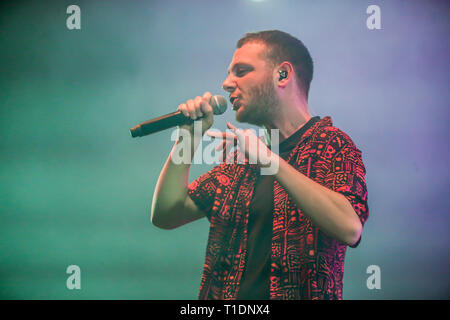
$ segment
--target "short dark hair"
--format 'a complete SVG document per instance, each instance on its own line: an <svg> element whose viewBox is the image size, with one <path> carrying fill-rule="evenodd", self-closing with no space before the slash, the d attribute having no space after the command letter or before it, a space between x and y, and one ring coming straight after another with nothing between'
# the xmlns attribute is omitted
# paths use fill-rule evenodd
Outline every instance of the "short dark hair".
<svg viewBox="0 0 450 320"><path fill-rule="evenodd" d="M251 42L263 42L269 48L269 52L267 52L266 58L275 65L283 62L284 61L289 61L293 66L297 77L307 97L308 97L310 85L313 75L313 62L308 50L304 44L300 40L285 32L277 30L268 30L264 31L246 33L237 43L236 47L240 48L245 44Z"/></svg>

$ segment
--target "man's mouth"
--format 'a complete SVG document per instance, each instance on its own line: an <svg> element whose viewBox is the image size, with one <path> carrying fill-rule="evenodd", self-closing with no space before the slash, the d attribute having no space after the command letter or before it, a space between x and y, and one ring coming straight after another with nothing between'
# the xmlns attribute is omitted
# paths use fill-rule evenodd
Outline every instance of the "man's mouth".
<svg viewBox="0 0 450 320"><path fill-rule="evenodd" d="M241 104L240 106L239 99L236 97L234 97L230 99L230 101L232 104L232 109L236 111L236 110L240 108Z"/></svg>

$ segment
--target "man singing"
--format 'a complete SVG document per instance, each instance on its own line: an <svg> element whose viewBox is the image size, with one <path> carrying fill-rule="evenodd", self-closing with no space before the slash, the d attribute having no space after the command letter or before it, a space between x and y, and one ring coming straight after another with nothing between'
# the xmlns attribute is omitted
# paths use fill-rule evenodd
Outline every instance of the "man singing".
<svg viewBox="0 0 450 320"><path fill-rule="evenodd" d="M222 163L188 184L189 163L175 163L171 160L177 146L189 145L191 160L199 144L199 139L194 139L194 124L187 124L179 127L191 133L190 138L178 139L162 170L155 189L152 206L151 220L155 226L165 229L172 229L206 216L211 223L203 272L198 299L342 299L344 258L347 246L356 247L361 239L362 228L369 215L365 170L360 151L348 135L334 126L330 117L311 116L308 109L308 93L313 74L313 64L310 54L301 41L284 32L273 30L247 34L239 40L223 86L228 93L238 122L253 124L265 129L267 138L273 129L279 129L278 154L272 150L269 138L265 143L249 130L238 129L231 124L227 124L232 133L222 134L206 132L213 125L213 114L209 101L212 94L208 92L178 106L184 115L201 122L202 132L224 140L223 149L226 154L227 139L235 139L240 153L247 159L257 159L255 163ZM262 168L275 161L279 167L273 175L261 175Z"/></svg>

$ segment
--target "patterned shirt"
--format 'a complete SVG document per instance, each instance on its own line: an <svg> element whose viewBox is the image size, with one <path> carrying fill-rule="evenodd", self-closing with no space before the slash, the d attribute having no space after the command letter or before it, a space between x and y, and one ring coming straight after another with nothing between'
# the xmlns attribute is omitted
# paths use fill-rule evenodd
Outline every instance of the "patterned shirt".
<svg viewBox="0 0 450 320"><path fill-rule="evenodd" d="M247 229L249 218L249 207L254 191L255 182L259 172L257 165L246 163L231 163L227 161L215 167L189 184L188 191L189 195L199 208L205 212L210 223L210 227L203 273L200 286L199 299L236 299L241 279L246 265L247 245ZM274 209L271 248L270 299L296 300L301 299L342 299L343 273L346 245L328 236L317 228L297 206L284 188L275 179L273 185ZM336 192L343 194L351 204L363 226L369 214L364 165L361 152L346 133L333 126L331 118L327 116L313 124L302 136L299 142L289 156L287 162L303 174L318 183Z"/></svg>

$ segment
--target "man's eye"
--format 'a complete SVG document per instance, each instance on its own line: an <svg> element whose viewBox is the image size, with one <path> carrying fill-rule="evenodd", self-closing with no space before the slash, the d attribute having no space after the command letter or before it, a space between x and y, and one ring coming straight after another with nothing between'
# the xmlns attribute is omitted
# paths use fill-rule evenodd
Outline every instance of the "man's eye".
<svg viewBox="0 0 450 320"><path fill-rule="evenodd" d="M239 69L236 71L236 75L238 76L242 76L246 74L245 73L249 70L245 69Z"/></svg>

